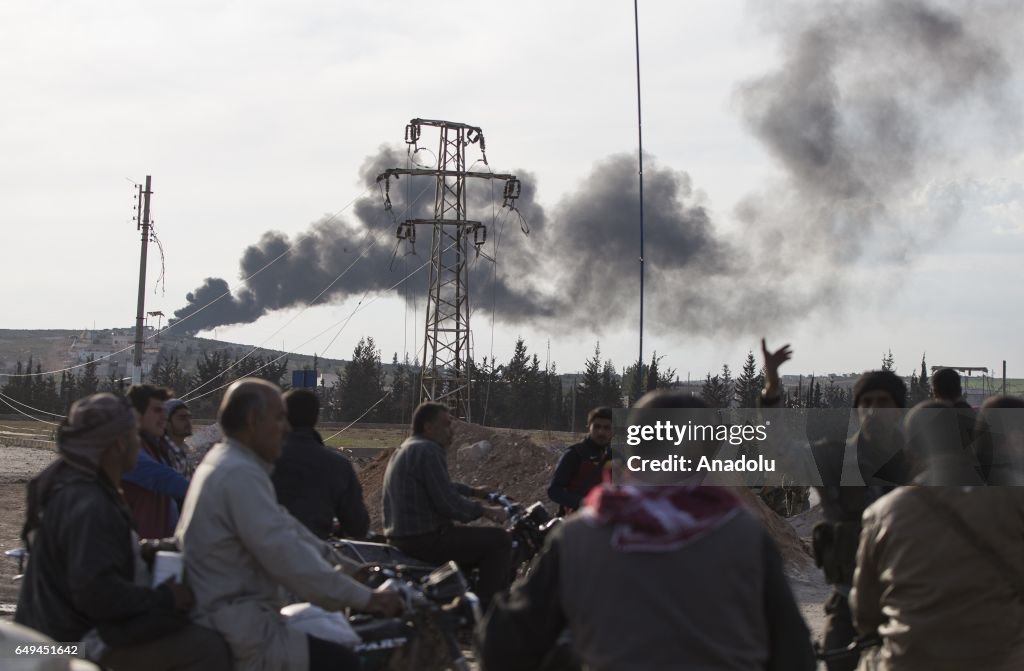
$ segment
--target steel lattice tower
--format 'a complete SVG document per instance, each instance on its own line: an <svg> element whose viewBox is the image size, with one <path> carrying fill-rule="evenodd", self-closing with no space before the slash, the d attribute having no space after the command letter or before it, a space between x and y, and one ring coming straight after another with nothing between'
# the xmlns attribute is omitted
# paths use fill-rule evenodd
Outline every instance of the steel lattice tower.
<svg viewBox="0 0 1024 671"><path fill-rule="evenodd" d="M435 176L434 219L409 219L398 225L397 238L415 242L417 226L432 227L431 258L423 353L420 375L420 400L446 403L455 417L471 421L471 386L468 363L471 359L468 265L470 238L477 253L486 241L486 227L480 222L466 219L466 178L497 179L505 181L503 207L513 207L520 192L520 183L513 175L488 172L471 172L466 170L466 147L471 144L479 144L483 163L487 165L484 137L481 128L448 121L412 119L406 128L405 140L412 155L417 150L423 126L436 127L439 132L437 164L434 168L390 169L378 175L377 182L385 181L385 208L390 209L390 179L402 176Z"/></svg>

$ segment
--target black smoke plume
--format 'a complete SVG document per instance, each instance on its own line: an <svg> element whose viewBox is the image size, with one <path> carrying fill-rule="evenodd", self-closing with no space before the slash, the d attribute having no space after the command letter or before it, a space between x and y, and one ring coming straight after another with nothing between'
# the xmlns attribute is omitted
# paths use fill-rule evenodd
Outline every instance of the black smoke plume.
<svg viewBox="0 0 1024 671"><path fill-rule="evenodd" d="M959 214L956 202L939 209L913 210L912 202L940 167L947 167L982 140L1006 149L1018 145L1015 46L1024 14L1012 3L928 2L924 0L874 0L844 3L771 3L764 24L781 39L782 59L778 68L738 87L736 99L747 126L779 165L779 176L737 204L733 225L715 225L688 175L645 158L645 212L648 315L657 330L683 329L692 334L747 333L818 311L834 311L851 297L847 270L866 256L900 261L916 245L939 236ZM535 201L536 184L530 173L518 172L524 186L518 214L501 208L501 183L472 184L467 196L469 216L488 225L487 255L498 258L497 266L484 256L471 260L470 280L475 310L491 310L505 323L564 329L583 323L592 329L636 318L639 277L638 202L635 155L622 154L599 161L578 187L547 212ZM229 289L226 280L209 277L174 315L189 332L254 320L272 310L388 289L430 257L430 232L421 228L416 245L395 245L394 225L405 218L431 218L435 183L425 176L391 182L392 213L384 213L374 177L385 169L435 161L424 152L410 158L403 149L386 146L365 161L360 176L375 191L354 205L355 218L323 218L297 239L269 231L241 257L240 277L250 278L231 295L210 303ZM409 300L423 301L425 271L413 277ZM340 280L321 293L383 231L381 237ZM974 130L966 142L958 135L969 123Z"/></svg>

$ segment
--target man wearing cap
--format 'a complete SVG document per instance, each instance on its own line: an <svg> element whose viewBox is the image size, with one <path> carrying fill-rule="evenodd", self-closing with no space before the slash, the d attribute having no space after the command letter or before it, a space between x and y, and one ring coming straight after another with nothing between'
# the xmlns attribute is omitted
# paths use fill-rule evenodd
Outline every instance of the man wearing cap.
<svg viewBox="0 0 1024 671"><path fill-rule="evenodd" d="M172 398L165 402L164 406L167 419L165 431L165 443L170 464L178 473L187 479L191 479L195 466L188 454L188 446L185 439L193 434L192 415L186 403L182 399Z"/></svg>
<svg viewBox="0 0 1024 671"><path fill-rule="evenodd" d="M14 620L61 642L82 641L81 652L108 669L209 670L228 668L230 657L224 640L212 630L190 624L188 615L195 598L188 586L170 581L151 589L140 553L132 515L118 487L122 474L133 467L140 451L137 417L128 402L110 393L99 393L75 402L57 434L58 458L29 484L27 515L22 537L31 552Z"/></svg>
<svg viewBox="0 0 1024 671"><path fill-rule="evenodd" d="M906 406L906 386L902 379L891 371L877 370L863 373L852 388L853 404L860 428L848 439L843 426L839 434L812 443L811 450L823 484L816 488L820 496L824 521L815 526L811 537L816 564L823 569L826 581L832 588L832 594L825 605L826 617L823 646L827 652L847 647L857 636L849 604L863 513L870 504L895 487L910 482L910 471L903 449L904 440L899 428L902 411ZM762 407L781 407L781 387L778 368L793 355L788 345L772 353L762 339L765 375L765 386L761 398ZM859 659L859 651L827 660L828 671L854 671Z"/></svg>

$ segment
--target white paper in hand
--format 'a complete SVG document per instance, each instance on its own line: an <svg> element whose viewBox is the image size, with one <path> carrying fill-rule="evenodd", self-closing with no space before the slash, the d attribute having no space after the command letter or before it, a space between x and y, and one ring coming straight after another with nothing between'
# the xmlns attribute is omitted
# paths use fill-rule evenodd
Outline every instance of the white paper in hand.
<svg viewBox="0 0 1024 671"><path fill-rule="evenodd" d="M169 578L174 578L176 582L183 583L184 562L182 553L170 551L157 551L153 565L152 586L155 587L163 583Z"/></svg>

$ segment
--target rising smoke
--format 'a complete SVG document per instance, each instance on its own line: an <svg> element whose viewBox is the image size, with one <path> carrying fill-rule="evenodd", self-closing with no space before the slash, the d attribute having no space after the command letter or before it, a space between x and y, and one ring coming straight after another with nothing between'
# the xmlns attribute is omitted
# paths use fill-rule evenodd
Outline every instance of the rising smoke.
<svg viewBox="0 0 1024 671"><path fill-rule="evenodd" d="M835 308L851 288L843 271L869 252L900 260L917 244L941 234L957 217L956 203L922 214L910 205L937 172L982 140L1006 148L1018 142L1013 72L1023 13L1011 3L944 3L919 0L876 0L850 3L772 3L765 27L779 36L783 57L778 69L737 87L737 101L746 124L782 169L779 177L738 203L734 227L715 226L688 175L645 158L645 212L648 307L655 329L684 329L691 333L761 331L763 325ZM600 160L578 188L547 212L535 201L536 183L530 174L518 171L524 189L518 205L531 233L523 236L519 216L501 209L501 184L476 186L468 193L469 212L489 226L487 253L499 257L497 268L482 256L471 263L471 284L478 309L494 306L498 320L551 328L583 321L591 328L635 318L638 275L636 156L623 154ZM357 201L352 219L324 217L296 239L271 230L244 252L239 266L245 285L210 305L229 289L226 280L209 277L174 315L189 332L254 320L272 310L388 289L430 257L430 233L422 229L415 247L394 243L395 221L433 216L433 179L415 176L391 183L392 214L383 212L378 192ZM364 163L360 178L369 186L385 168L411 166L404 149L386 146ZM422 300L426 272L414 276L410 300ZM344 277L319 296L320 292L351 264ZM977 132L957 132L968 125Z"/></svg>

